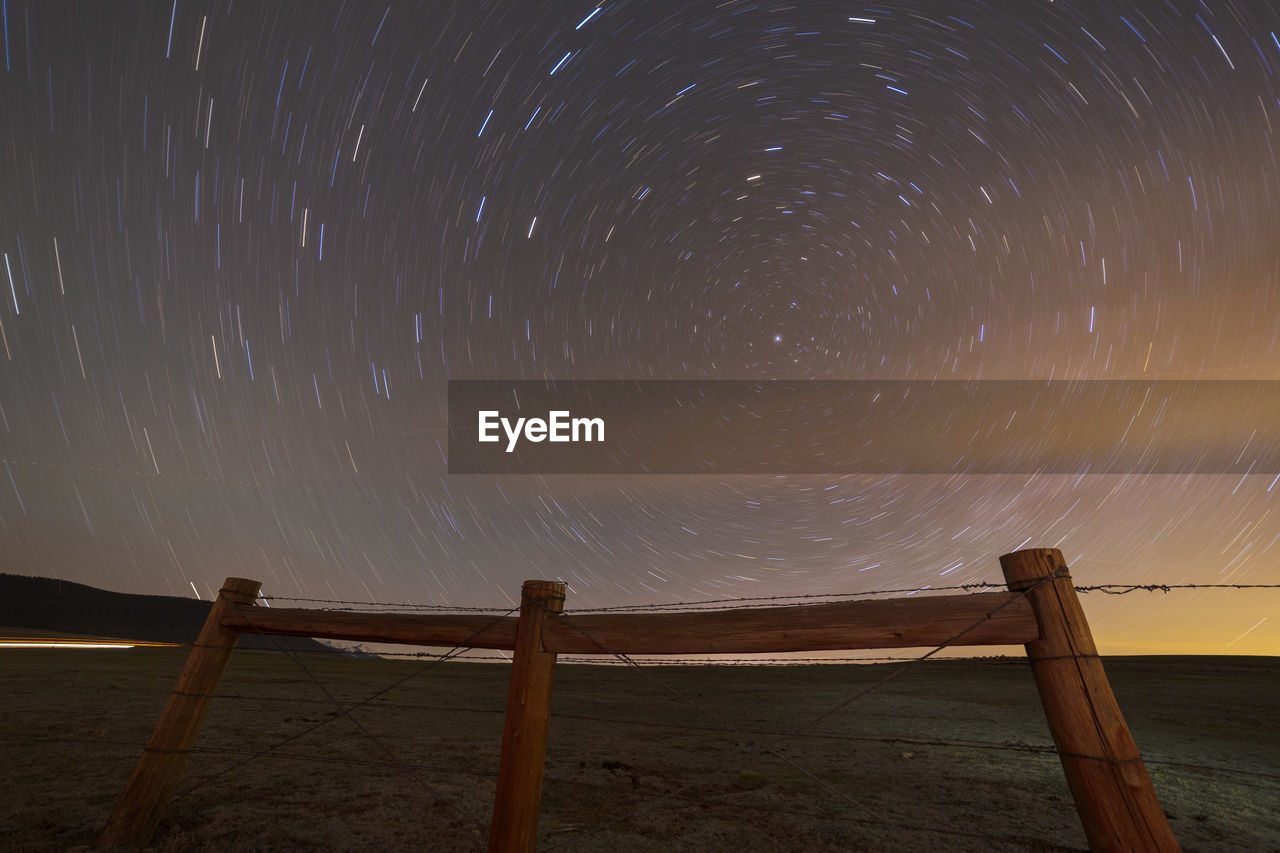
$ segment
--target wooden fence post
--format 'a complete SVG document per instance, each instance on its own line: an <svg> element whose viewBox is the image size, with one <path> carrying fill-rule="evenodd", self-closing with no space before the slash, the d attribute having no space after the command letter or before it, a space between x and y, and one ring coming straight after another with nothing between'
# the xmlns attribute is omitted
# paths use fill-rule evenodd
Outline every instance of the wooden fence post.
<svg viewBox="0 0 1280 853"><path fill-rule="evenodd" d="M1010 591L1030 590L1027 594L1040 627L1040 638L1025 645L1050 729L1092 851L1176 851L1180 849L1108 681L1061 551L1057 549L1027 549L999 557Z"/></svg>
<svg viewBox="0 0 1280 853"><path fill-rule="evenodd" d="M261 586L261 582L238 578L227 578L224 583L137 766L98 840L100 846L145 845L154 831L199 730L240 633L222 626L221 617L232 604L253 604Z"/></svg>
<svg viewBox="0 0 1280 853"><path fill-rule="evenodd" d="M557 613L562 609L565 593L565 584L550 581L526 580L522 586L521 604L515 643L489 846L490 853L525 853L535 849L548 734L552 685L556 654L544 650L542 630L548 612Z"/></svg>

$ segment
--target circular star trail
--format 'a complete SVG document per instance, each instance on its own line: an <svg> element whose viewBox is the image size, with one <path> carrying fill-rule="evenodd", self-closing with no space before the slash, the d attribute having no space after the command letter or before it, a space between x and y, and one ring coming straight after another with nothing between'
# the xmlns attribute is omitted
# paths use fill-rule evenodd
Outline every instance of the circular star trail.
<svg viewBox="0 0 1280 853"><path fill-rule="evenodd" d="M459 477L445 473L445 390L448 379L1279 378L1280 322L1276 132L1280 122L1280 14L1265 3L901 2L478 2L44 3L2 0L4 64L0 71L0 332L0 522L7 569L127 590L208 596L228 574L261 578L272 593L470 605L508 603L524 577L562 577L575 606L940 585L999 577L995 556L1024 544L1062 548L1082 582L1275 582L1280 543L1276 475L1171 477ZM1105 650L1280 650L1274 598L1195 595L1090 602Z"/></svg>

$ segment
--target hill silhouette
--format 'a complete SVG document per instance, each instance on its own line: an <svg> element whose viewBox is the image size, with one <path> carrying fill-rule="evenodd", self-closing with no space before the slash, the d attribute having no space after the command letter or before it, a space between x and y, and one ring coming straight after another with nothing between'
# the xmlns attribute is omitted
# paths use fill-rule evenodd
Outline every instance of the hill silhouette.
<svg viewBox="0 0 1280 853"><path fill-rule="evenodd" d="M209 601L168 596L119 593L65 580L0 573L0 626L155 642L190 643L195 641L212 605ZM277 638L243 633L238 644L239 648L279 650L284 641L290 648L302 651L339 651L332 647L307 638Z"/></svg>

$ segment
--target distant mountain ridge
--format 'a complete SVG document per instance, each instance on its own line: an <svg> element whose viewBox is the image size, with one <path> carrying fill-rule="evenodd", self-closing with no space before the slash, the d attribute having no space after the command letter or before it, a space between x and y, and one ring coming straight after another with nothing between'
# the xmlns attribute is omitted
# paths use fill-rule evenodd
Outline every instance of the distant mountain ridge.
<svg viewBox="0 0 1280 853"><path fill-rule="evenodd" d="M65 580L0 573L0 626L155 642L190 643L195 641L212 605L209 601L168 596L119 593ZM307 638L277 638L243 633L237 647L255 649L281 649L280 642L287 642L289 648L304 651L337 651L332 647Z"/></svg>

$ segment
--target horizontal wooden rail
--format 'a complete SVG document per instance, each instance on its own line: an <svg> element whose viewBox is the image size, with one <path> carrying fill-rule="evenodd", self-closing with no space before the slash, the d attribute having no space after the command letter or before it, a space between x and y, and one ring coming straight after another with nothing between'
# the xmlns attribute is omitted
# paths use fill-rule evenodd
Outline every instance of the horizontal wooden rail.
<svg viewBox="0 0 1280 853"><path fill-rule="evenodd" d="M929 647L948 643L959 646L1027 644L1040 636L1031 604L1019 593L989 593L677 613L548 614L542 632L545 651L561 654L622 654L637 655L744 654L818 650ZM514 650L517 620L511 616L368 613L234 606L222 616L222 626L243 632L432 646Z"/></svg>
<svg viewBox="0 0 1280 853"><path fill-rule="evenodd" d="M385 643L448 647L461 646L476 648L513 650L515 642L517 618L479 614L454 615L331 611L306 609L267 608L247 606L232 608L221 618L224 626L245 633L285 635Z"/></svg>
<svg viewBox="0 0 1280 853"><path fill-rule="evenodd" d="M895 648L939 646L955 638L955 645L1003 645L1029 642L1018 638L1039 637L1033 610L1022 595L1004 592L952 596L935 596L685 613L590 614L549 619L542 632L548 649L558 653L591 654L605 651L629 654L737 654L818 650Z"/></svg>
<svg viewBox="0 0 1280 853"><path fill-rule="evenodd" d="M684 612L562 614L563 583L526 580L518 619L510 616L334 611L256 607L252 604L260 583L231 577L226 581L140 763L99 842L104 845L146 845L240 632L443 647L466 647L515 650L489 850L504 853L531 853L535 849L553 670L556 654L725 655L826 650L1025 644L1064 769L1092 850L1172 852L1179 849L1108 683L1063 558L1057 549L1031 549L1000 557L1010 592Z"/></svg>

